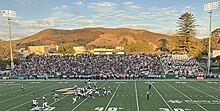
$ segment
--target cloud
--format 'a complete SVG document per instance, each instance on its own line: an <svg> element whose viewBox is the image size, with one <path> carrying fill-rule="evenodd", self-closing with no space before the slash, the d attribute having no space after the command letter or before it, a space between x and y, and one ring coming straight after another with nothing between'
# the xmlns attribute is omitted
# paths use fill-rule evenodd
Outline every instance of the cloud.
<svg viewBox="0 0 220 111"><path fill-rule="evenodd" d="M22 38L20 37L25 37L26 35L19 33L12 33L12 40L16 40ZM0 39L5 40L10 40L9 35L6 33L0 33Z"/></svg>
<svg viewBox="0 0 220 111"><path fill-rule="evenodd" d="M101 22L97 20L91 19L89 19L84 16L76 16L74 17L65 19L61 19L57 17L51 17L43 19L34 19L28 20L22 19L16 20L14 21L14 25L15 25L17 30L18 28L21 33L23 31L29 34L32 33L30 34L36 33L36 32L46 28L62 28L66 29L71 28L81 28L90 26L94 26L96 24L100 24ZM24 31L27 29L32 29L30 30Z"/></svg>
<svg viewBox="0 0 220 111"><path fill-rule="evenodd" d="M140 21L149 21L151 23L155 23L154 26L151 26L147 28L155 32L166 34L173 34L175 33L176 25L176 21L179 15L179 13L177 9L173 7L167 7L163 8L155 7L150 7L145 10L146 11L141 12L138 16L138 18L139 18L143 19Z"/></svg>
<svg viewBox="0 0 220 111"><path fill-rule="evenodd" d="M98 2L94 3L94 2L90 4L89 7L90 8L91 8L99 12L109 12L113 11L117 8L117 4L109 2Z"/></svg>
<svg viewBox="0 0 220 111"><path fill-rule="evenodd" d="M18 26L23 28L32 29L43 28L50 27L54 26L55 23L59 21L55 18L51 17L49 18L43 19L39 19L25 20L16 20L14 21L17 26L18 24Z"/></svg>
<svg viewBox="0 0 220 111"><path fill-rule="evenodd" d="M142 23L137 24L139 23L135 24L121 24L114 27L117 28L127 28L140 29L150 29L150 27L152 27L156 24Z"/></svg>
<svg viewBox="0 0 220 111"><path fill-rule="evenodd" d="M151 7L149 8L145 11L140 13L139 16L145 18L158 18L168 16L173 16L178 15L178 12L175 8L171 7L161 8L155 7Z"/></svg>
<svg viewBox="0 0 220 111"><path fill-rule="evenodd" d="M113 27L114 27L114 25L120 24L130 24L137 23L141 21L141 18L138 18L138 16L136 16L132 14L131 14L127 11L123 10L119 10L117 11L106 13L101 13L94 15L92 15L93 22L94 20L96 21L100 21L97 23L101 23L99 25L101 24L110 25ZM113 25L111 24L115 24Z"/></svg>
<svg viewBox="0 0 220 111"><path fill-rule="evenodd" d="M38 19L26 20L22 18L18 18L18 19L13 20L11 24L13 25L11 25L12 31L12 38L13 40L18 39L22 37L27 37L25 36L30 35L35 33L41 30L46 28L53 27L55 25L56 21L52 20L52 18L42 19ZM7 23L2 24L1 25L0 23L1 27L5 27L6 28L1 28L0 31L0 38L3 39L8 40L8 26L7 22L5 21Z"/></svg>
<svg viewBox="0 0 220 111"><path fill-rule="evenodd" d="M183 8L177 10L177 7L161 7L163 8L157 7L141 7L140 5L133 2L123 2L119 4L123 5L120 8L118 4L110 2L84 2L84 0L75 0L71 4L65 5L60 5L53 7L49 9L50 13L43 18L22 18L17 17L13 22L13 31L17 39L19 37L24 37L24 35L28 35L33 34L43 29L48 28L74 29L78 28L93 27L115 27L113 28L123 27L141 29L145 29L150 30L154 32L158 32L168 34L175 33L176 25L176 21L178 17L181 13ZM7 27L5 28L0 28L0 34L3 35L4 33L4 38L7 39L8 29L7 30L8 25L6 20L0 16L0 27ZM198 27L198 37L203 36L206 34L204 26ZM75 7L82 8L84 12L78 14L74 13ZM27 0L12 0L18 3L25 3L23 1L29 1ZM185 6L184 10L187 9L195 9L190 4L189 6ZM216 18L220 18L219 14L215 13ZM85 11L84 8L88 8ZM90 15L86 14L89 12ZM216 25L219 26L217 22Z"/></svg>
<svg viewBox="0 0 220 111"><path fill-rule="evenodd" d="M10 0L13 2L23 5L27 5L32 4L32 1L30 0Z"/></svg>
<svg viewBox="0 0 220 111"><path fill-rule="evenodd" d="M79 5L83 5L83 2L80 0L75 2L72 4Z"/></svg>
<svg viewBox="0 0 220 111"><path fill-rule="evenodd" d="M141 8L139 4L136 4L132 2L123 2L122 4L126 6L127 8L136 10Z"/></svg>
<svg viewBox="0 0 220 111"><path fill-rule="evenodd" d="M90 26L95 23L94 22L92 19L88 19L84 16L78 16L76 17L72 20L72 24L74 24L80 26L80 25L86 27Z"/></svg>
<svg viewBox="0 0 220 111"><path fill-rule="evenodd" d="M208 34L207 29L199 28L200 29L196 31L197 37L201 39L204 38L208 37Z"/></svg>
<svg viewBox="0 0 220 111"><path fill-rule="evenodd" d="M18 16L12 21L12 25L13 33L20 33L15 35L16 37L17 38L22 37L33 34L43 29L50 28L60 28L65 29L76 28L80 28L94 26L101 24L99 21L87 18L84 16L77 16L72 13L73 7L68 5L62 5L60 6L51 8L51 13L48 17L44 18L29 19L20 17ZM7 29L8 25L6 20L1 16L0 17L0 27L5 27L7 28L0 28L0 34L2 35L1 38L6 39L8 39L3 35L7 35L8 34L8 30Z"/></svg>
<svg viewBox="0 0 220 111"><path fill-rule="evenodd" d="M73 8L72 6L65 5L61 5L63 6L55 7L51 8L52 12L52 16L58 17L61 18L71 17L75 15L72 13L71 12Z"/></svg>
<svg viewBox="0 0 220 111"><path fill-rule="evenodd" d="M192 12L197 9L195 8L197 7L195 7L191 5L188 5L184 7L184 12L189 11L187 12Z"/></svg>
<svg viewBox="0 0 220 111"><path fill-rule="evenodd" d="M139 18L128 14L127 11L121 10L114 12L114 16L115 18L114 19L118 21L126 22L130 22L139 20Z"/></svg>

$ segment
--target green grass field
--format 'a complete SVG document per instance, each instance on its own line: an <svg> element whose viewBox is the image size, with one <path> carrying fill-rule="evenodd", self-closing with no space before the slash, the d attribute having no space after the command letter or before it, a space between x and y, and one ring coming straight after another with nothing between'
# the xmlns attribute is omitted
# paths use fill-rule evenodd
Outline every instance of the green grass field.
<svg viewBox="0 0 220 111"><path fill-rule="evenodd" d="M204 81L186 80L182 81L166 80L152 80L153 85L150 91L150 100L145 102L145 94L147 90L148 86L148 82L143 80L135 81L130 80L121 82L120 80L116 81L117 80L101 81L96 81L99 87L107 86L111 86L112 94L108 96L95 96L95 98L82 98L78 99L76 103L72 105L72 100L71 95L61 95L59 101L54 102L53 95L53 91L57 89L66 88L71 87L76 84L79 86L83 86L86 84L85 81L74 80L60 81L45 81L41 80L37 81L17 81L19 80L11 81L6 81L0 80L0 111L30 111L32 99L37 98L40 106L42 106L42 97L44 96L48 99L48 103L51 107L55 107L55 111L220 111L220 80L208 80ZM26 91L24 94L20 89L22 84L26 87ZM33 91L35 94L34 96Z"/></svg>

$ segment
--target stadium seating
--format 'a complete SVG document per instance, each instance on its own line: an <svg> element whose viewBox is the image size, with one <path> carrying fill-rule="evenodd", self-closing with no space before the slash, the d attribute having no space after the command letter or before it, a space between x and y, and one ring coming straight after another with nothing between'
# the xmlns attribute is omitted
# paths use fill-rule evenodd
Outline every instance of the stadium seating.
<svg viewBox="0 0 220 111"><path fill-rule="evenodd" d="M24 62L16 67L13 72L17 75L21 74L34 76L35 75L39 77L41 75L45 75L45 74L50 77L53 77L58 75L62 75L63 77L82 78L92 77L105 78L109 77L114 78L128 78L140 76L141 72L146 71L147 71L147 74L157 74L160 69L159 64L159 62L157 62L158 58L156 55L142 54L136 55L132 54L124 55L90 55L86 54L84 55L75 55L77 56L69 55L62 56L60 55L54 55L50 56L46 55L32 55Z"/></svg>
<svg viewBox="0 0 220 111"><path fill-rule="evenodd" d="M159 56L154 54L133 54L119 55L115 54L111 55L96 55L84 54L82 55L63 55L65 56L59 55L30 55L25 62L15 67L13 73L16 75L25 75L29 77L41 78L45 77L52 78L67 78L82 79L89 78L104 79L108 78L115 79L123 79L140 78L147 77L160 78L163 74L167 75L170 71L179 76L187 76L198 75L204 71L199 67L198 61L197 63L193 58L179 59L174 59L168 55L163 55Z"/></svg>

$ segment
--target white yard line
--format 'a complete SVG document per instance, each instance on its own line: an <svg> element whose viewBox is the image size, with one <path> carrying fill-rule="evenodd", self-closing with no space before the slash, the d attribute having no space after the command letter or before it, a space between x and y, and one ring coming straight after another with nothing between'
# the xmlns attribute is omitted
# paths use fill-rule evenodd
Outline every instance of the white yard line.
<svg viewBox="0 0 220 111"><path fill-rule="evenodd" d="M21 89L17 89L19 90L12 91L8 93L6 93L0 94L1 95L6 95L19 91L21 91ZM7 88L6 90L8 90Z"/></svg>
<svg viewBox="0 0 220 111"><path fill-rule="evenodd" d="M135 87L136 99L137 111L140 111L139 103L137 90L136 80L135 83Z"/></svg>
<svg viewBox="0 0 220 111"><path fill-rule="evenodd" d="M220 99L213 96L205 92L191 86L187 85L186 86L196 90L211 97L214 99L220 100Z"/></svg>
<svg viewBox="0 0 220 111"><path fill-rule="evenodd" d="M197 82L195 82L195 83L208 87L217 91L220 91L219 89L209 86L208 85Z"/></svg>
<svg viewBox="0 0 220 111"><path fill-rule="evenodd" d="M57 101L54 102L50 104L50 106L56 103L69 96L70 95L67 95L61 98Z"/></svg>
<svg viewBox="0 0 220 111"><path fill-rule="evenodd" d="M177 89L168 83L164 81L163 80L164 83L171 87L178 92L190 100L192 100L192 99ZM206 111L208 111L208 110L204 108L204 107L197 103L196 103L199 107Z"/></svg>
<svg viewBox="0 0 220 111"><path fill-rule="evenodd" d="M29 100L31 101L28 101L17 106L11 108L5 111L10 111L14 109L29 103L33 100ZM50 93L46 93L46 94L42 96L43 97L44 96L46 96L54 92L48 92ZM35 98L37 99L42 98L40 97L37 97L39 98ZM58 85L60 84L56 84L54 85ZM46 89L48 88L43 88ZM53 84L52 86L54 86Z"/></svg>
<svg viewBox="0 0 220 111"><path fill-rule="evenodd" d="M11 108L5 111L10 111L21 106L31 102L33 100L29 100L31 101L28 101L24 103L17 106ZM54 92L50 92L44 95L42 96L46 96ZM38 99L42 97L37 97L39 98L35 98Z"/></svg>
<svg viewBox="0 0 220 111"><path fill-rule="evenodd" d="M1 95L6 95L19 91L21 91L21 89L17 89L19 90L12 91L8 93L0 94ZM35 85L37 86L33 86L35 87L39 87L39 85ZM26 87L30 87L32 88L34 87L28 86ZM6 90L8 90L7 88ZM20 84L20 86L21 86L21 85Z"/></svg>
<svg viewBox="0 0 220 111"><path fill-rule="evenodd" d="M32 92L39 91L39 90L38 88L37 90L35 90L31 92L24 94L23 94L19 96L18 96L8 99L5 100L0 102L1 103L2 103L15 99L26 95L27 94L34 93ZM39 89L41 90L49 88L54 86L58 84L55 84L47 87L43 87L45 88Z"/></svg>
<svg viewBox="0 0 220 111"><path fill-rule="evenodd" d="M153 87L162 99L167 106L168 106L171 111L173 111L173 109L171 107L166 101L160 93L152 83L152 85Z"/></svg>
<svg viewBox="0 0 220 111"><path fill-rule="evenodd" d="M116 93L118 89L121 84L121 81L120 83L117 87L114 93L110 99L107 105L106 106L104 111L107 111L108 108Z"/></svg>
<svg viewBox="0 0 220 111"><path fill-rule="evenodd" d="M74 111L76 109L88 99L89 98L86 98L81 102L75 107L73 107L75 108L70 111ZM106 82L99 87L99 88L105 85L108 81L106 81Z"/></svg>
<svg viewBox="0 0 220 111"><path fill-rule="evenodd" d="M86 98L81 102L73 109L70 111L74 111L76 109L88 99L89 98Z"/></svg>

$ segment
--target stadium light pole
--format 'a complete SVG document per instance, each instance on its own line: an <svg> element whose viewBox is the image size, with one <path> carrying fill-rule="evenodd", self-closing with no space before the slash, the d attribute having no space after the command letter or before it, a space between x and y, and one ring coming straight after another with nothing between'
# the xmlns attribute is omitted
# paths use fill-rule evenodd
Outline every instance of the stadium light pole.
<svg viewBox="0 0 220 111"><path fill-rule="evenodd" d="M212 2L204 4L204 8L206 12L207 10L209 13L209 40L208 53L208 57L207 68L208 76L210 73L210 65L211 51L211 32L212 28L211 30L212 24L212 15L213 11L211 11L218 8L218 6L219 2L217 1L213 1L215 2Z"/></svg>
<svg viewBox="0 0 220 111"><path fill-rule="evenodd" d="M16 11L8 9L5 9L1 10L3 16L6 17L7 17L8 22L9 26L8 29L9 27L9 31L10 45L10 54L11 58L10 56L11 60L11 70L15 69L14 68L13 53L12 44L11 29L11 22L12 18L16 16Z"/></svg>

